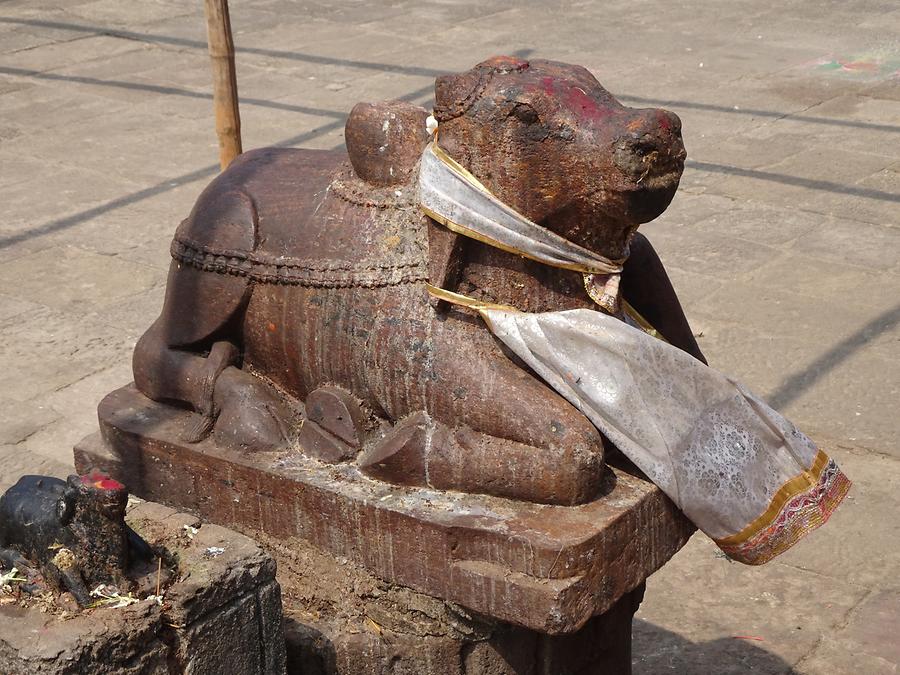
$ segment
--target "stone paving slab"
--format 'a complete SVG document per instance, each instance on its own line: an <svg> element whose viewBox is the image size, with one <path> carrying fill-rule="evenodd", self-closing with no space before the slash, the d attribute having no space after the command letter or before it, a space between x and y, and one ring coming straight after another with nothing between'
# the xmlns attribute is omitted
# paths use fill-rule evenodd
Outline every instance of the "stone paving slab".
<svg viewBox="0 0 900 675"><path fill-rule="evenodd" d="M398 1L392 2L249 0L232 6L245 148L266 144L326 148L340 146L344 116L357 101L401 97L428 106L434 74L467 68L493 53L512 53L583 63L630 106L666 105L682 118L689 160L680 191L666 215L643 228L660 251L711 364L739 377L804 427L838 457L856 487L831 524L774 563L752 570L729 564L700 536L651 580L636 632L637 672L897 673L898 655L882 626L900 623L897 498L900 476L900 51L900 12L890 0L857 0L824 6L799 0L749 3L584 2ZM65 475L71 468L71 446L95 427L94 407L103 394L128 381L132 346L161 306L170 235L217 168L203 5L164 0L140 3L115 0L8 0L0 3L0 329L0 489L26 471Z"/></svg>
<svg viewBox="0 0 900 675"><path fill-rule="evenodd" d="M900 522L885 516L900 509L898 460L857 448L849 449L819 438L855 483L852 490L829 524L771 564L753 569L728 561L709 540L698 534L672 561L649 580L644 602L638 613L635 648L637 672L718 673L892 673L898 668L892 640L884 640L884 631L897 625L897 586L900 575L900 558L888 550L873 555L874 542L894 542L900 534ZM852 668L855 654L872 655L858 660L859 670Z"/></svg>

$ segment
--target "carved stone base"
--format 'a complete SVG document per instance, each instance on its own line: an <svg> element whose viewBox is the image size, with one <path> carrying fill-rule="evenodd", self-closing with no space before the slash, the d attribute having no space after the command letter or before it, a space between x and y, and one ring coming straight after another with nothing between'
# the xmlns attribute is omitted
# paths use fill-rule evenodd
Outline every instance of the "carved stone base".
<svg viewBox="0 0 900 675"><path fill-rule="evenodd" d="M315 622L301 622L287 614L285 622L288 675L547 675L628 675L631 671L631 636L632 618L640 603L643 593L643 585L620 598L606 613L591 619L576 633L552 636L508 624L497 624L487 637L419 636L396 632L371 623L356 630Z"/></svg>
<svg viewBox="0 0 900 675"><path fill-rule="evenodd" d="M357 565L320 551L299 539L276 540L261 533L258 541L277 561L279 582L282 588L288 674L297 675L582 675L594 674L625 675L630 672L631 622L643 594L643 584L618 600L607 612L588 621L579 631L565 635L552 636L478 615L456 605L383 581Z"/></svg>
<svg viewBox="0 0 900 675"><path fill-rule="evenodd" d="M687 540L694 529L654 485L621 469L611 469L602 495L589 504L572 507L541 505L484 496L394 486L366 477L351 463L328 465L305 457L302 453L237 453L220 448L208 440L194 444L181 442L192 415L148 400L130 385L108 395L99 406L100 432L87 438L74 449L77 470L102 469L123 482L138 496L194 512L209 521L252 533L261 531L276 539L299 538L334 556L355 562L383 580L462 606L496 620L552 635L577 631L592 617L607 611L665 563Z"/></svg>

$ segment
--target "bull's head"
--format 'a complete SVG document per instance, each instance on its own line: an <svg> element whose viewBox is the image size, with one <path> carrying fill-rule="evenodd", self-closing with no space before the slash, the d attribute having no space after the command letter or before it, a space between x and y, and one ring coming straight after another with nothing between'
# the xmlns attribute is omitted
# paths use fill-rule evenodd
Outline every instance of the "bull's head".
<svg viewBox="0 0 900 675"><path fill-rule="evenodd" d="M672 200L680 179L686 154L681 139L679 117L662 109L636 109L623 106L584 68L550 61L525 61L508 57L495 57L464 73L437 78L435 116L439 123L439 143L502 200L532 220L585 247L611 258L623 257L636 226L660 215Z"/></svg>

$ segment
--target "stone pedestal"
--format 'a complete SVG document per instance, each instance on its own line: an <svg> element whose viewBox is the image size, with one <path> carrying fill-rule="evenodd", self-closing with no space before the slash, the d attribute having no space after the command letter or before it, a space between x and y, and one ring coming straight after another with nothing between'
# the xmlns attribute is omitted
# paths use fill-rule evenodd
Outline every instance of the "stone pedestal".
<svg viewBox="0 0 900 675"><path fill-rule="evenodd" d="M279 560L279 579L284 591L289 660L294 672L353 673L548 673L629 672L631 623L646 577L663 565L687 540L694 529L659 489L626 467L611 467L601 493L594 502L572 507L535 504L486 496L395 486L364 476L352 462L324 465L301 451L240 453L223 449L208 439L198 443L184 442L192 415L152 402L130 385L110 394L99 406L100 432L85 439L74 450L78 470L101 469L125 483L134 494L166 503L258 538Z"/></svg>
<svg viewBox="0 0 900 675"><path fill-rule="evenodd" d="M305 623L286 617L288 672L293 675L594 675L626 675L631 672L631 623L642 593L643 587L623 596L607 613L593 618L575 634L550 636L507 624L496 624L487 637L478 640L440 636L408 635L373 626L352 632L312 623Z"/></svg>
<svg viewBox="0 0 900 675"><path fill-rule="evenodd" d="M620 598L607 612L591 619L575 633L552 636L475 613L464 608L378 579L353 563L333 557L298 540L281 541L261 536L261 542L276 558L283 592L288 673L299 675L576 675L598 674L621 675L630 672L632 617L643 595L643 584Z"/></svg>
<svg viewBox="0 0 900 675"><path fill-rule="evenodd" d="M67 617L9 603L0 605L0 673L7 675L67 674L156 675L187 673L198 675L278 675L285 672L284 642L282 636L280 591L275 578L275 562L257 544L245 536L216 525L201 525L196 518L158 504L142 502L130 506L125 520L158 551L164 549L164 559L175 566L176 581L165 590L163 606L149 599L123 608L101 607Z"/></svg>

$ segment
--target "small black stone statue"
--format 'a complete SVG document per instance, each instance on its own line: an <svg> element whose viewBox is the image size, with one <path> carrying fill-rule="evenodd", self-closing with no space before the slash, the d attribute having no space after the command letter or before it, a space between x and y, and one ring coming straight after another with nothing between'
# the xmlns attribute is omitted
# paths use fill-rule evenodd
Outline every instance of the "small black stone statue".
<svg viewBox="0 0 900 675"><path fill-rule="evenodd" d="M154 554L149 546L124 521L128 492L124 485L104 474L95 472L81 476L72 475L65 481L53 477L25 475L0 498L0 566L8 568L15 567L30 580L25 589L40 589L44 584L62 592L69 591L82 608L91 602L90 590L101 583L123 589L130 585L125 572L135 563L148 562Z"/></svg>

